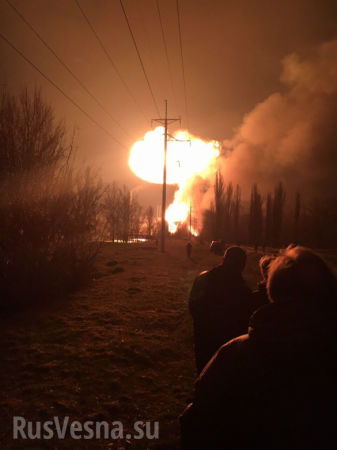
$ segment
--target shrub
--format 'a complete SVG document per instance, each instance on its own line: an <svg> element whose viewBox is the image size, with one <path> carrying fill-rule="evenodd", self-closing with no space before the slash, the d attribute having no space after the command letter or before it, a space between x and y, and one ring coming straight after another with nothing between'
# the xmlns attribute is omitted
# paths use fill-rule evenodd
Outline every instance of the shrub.
<svg viewBox="0 0 337 450"><path fill-rule="evenodd" d="M100 200L103 193L101 181L92 168L74 169L74 148L73 139L68 140L64 123L55 120L52 108L43 101L40 90L36 89L32 96L24 89L18 98L7 93L2 96L0 110L0 281L1 296L0 301L2 305L15 305L29 302L65 292L78 284L91 267L97 252L100 239L98 234Z"/></svg>

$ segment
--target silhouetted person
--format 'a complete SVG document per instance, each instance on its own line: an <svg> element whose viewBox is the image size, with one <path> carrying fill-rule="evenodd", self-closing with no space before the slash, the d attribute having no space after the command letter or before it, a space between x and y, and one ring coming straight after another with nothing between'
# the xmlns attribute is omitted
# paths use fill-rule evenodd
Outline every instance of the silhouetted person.
<svg viewBox="0 0 337 450"><path fill-rule="evenodd" d="M192 244L189 242L186 246L186 252L189 259L191 256Z"/></svg>
<svg viewBox="0 0 337 450"><path fill-rule="evenodd" d="M257 253L258 249L258 243L255 243L254 249L255 247L255 253Z"/></svg>
<svg viewBox="0 0 337 450"><path fill-rule="evenodd" d="M275 260L275 256L265 256L260 259L259 267L260 266L261 273L263 280L258 285L258 289L253 292L253 298L255 309L257 309L269 303L269 300L267 290L267 284L269 267L271 262Z"/></svg>
<svg viewBox="0 0 337 450"><path fill-rule="evenodd" d="M336 322L337 318L337 283L334 275L323 260L308 249L298 247L287 250L271 264L267 288L271 303L257 310L251 319L248 334L235 339L221 347L196 383L194 401L184 412L181 418L182 432L182 448L210 450L218 449L251 449L316 450L337 448L336 415L337 386L336 382L337 368Z"/></svg>
<svg viewBox="0 0 337 450"><path fill-rule="evenodd" d="M223 258L223 263L207 272L201 273L195 280L190 294L189 309L194 321L194 330L196 363L198 374L200 373L219 347L229 340L247 332L250 317L255 310L252 300L252 291L246 286L242 275L246 262L246 254L243 249L234 246L228 248Z"/></svg>

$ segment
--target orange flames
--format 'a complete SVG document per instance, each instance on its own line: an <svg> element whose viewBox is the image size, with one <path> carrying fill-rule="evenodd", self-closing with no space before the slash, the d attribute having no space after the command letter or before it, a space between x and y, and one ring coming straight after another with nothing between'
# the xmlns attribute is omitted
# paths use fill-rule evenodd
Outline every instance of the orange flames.
<svg viewBox="0 0 337 450"><path fill-rule="evenodd" d="M190 206L192 202L189 192L189 187L196 176L205 178L215 171L216 160L220 153L220 144L216 141L205 141L189 134L185 131L179 131L174 134L175 140L168 141L167 150L167 184L174 184L178 186L175 196L174 202L169 206L166 212L166 219L168 223L170 232L173 233L177 231L179 224L187 223L189 219ZM163 180L164 150L164 127L157 127L156 129L145 134L144 140L136 142L132 148L129 160L129 164L131 168L137 176L151 183L162 184ZM197 231L192 227L192 234L197 235Z"/></svg>

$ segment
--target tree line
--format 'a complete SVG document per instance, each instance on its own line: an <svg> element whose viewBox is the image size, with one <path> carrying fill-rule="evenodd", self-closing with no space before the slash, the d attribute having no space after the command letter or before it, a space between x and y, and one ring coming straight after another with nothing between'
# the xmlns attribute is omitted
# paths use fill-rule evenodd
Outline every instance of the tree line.
<svg viewBox="0 0 337 450"><path fill-rule="evenodd" d="M335 232L337 223L337 198L333 196L321 198L315 197L304 203L300 191L296 192L293 203L286 203L287 195L283 181L277 181L272 192L268 191L266 197L263 196L256 183L252 186L249 205L243 205L241 198L241 189L238 184L235 188L231 182L226 184L220 171L215 175L215 181L213 186L214 196L209 209L203 210L203 222L201 237L207 240L216 240L223 239L227 242L278 247L285 246L291 243L323 248L335 248L337 244L337 237Z"/></svg>
<svg viewBox="0 0 337 450"><path fill-rule="evenodd" d="M127 186L119 187L118 182L114 182L107 186L102 203L101 211L106 221L107 226L106 231L106 238L114 242L127 242L131 239L135 238L140 235L150 238L155 234L157 234L159 225L158 221L154 214L154 210L151 205L142 214L142 207L139 202L137 194L133 193Z"/></svg>

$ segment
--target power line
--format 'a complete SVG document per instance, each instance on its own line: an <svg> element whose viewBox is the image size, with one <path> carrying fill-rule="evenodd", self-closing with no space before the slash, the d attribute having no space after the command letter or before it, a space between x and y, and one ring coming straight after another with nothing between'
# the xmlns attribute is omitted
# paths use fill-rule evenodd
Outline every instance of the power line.
<svg viewBox="0 0 337 450"><path fill-rule="evenodd" d="M155 62L153 53L152 48L150 44L150 40L145 26L144 21L143 15L139 4L139 0L137 0L137 5L139 12L139 14L141 19L142 25L149 49L150 51L151 57L156 74L156 77L158 81L159 86L160 85L159 81L159 77L156 64Z"/></svg>
<svg viewBox="0 0 337 450"><path fill-rule="evenodd" d="M81 12L89 26L107 57L123 83L129 93L147 122L151 122L150 121L144 112L135 98L124 80L122 76L115 65L112 60L100 39L94 29L90 22L77 0L75 0L76 3Z"/></svg>
<svg viewBox="0 0 337 450"><path fill-rule="evenodd" d="M178 114L178 110L177 103L176 99L175 92L173 85L172 75L169 61L166 43L164 33L163 27L160 10L158 0L156 0L157 7L159 18L162 34L164 45L166 56L169 72L172 90L177 114Z"/></svg>
<svg viewBox="0 0 337 450"><path fill-rule="evenodd" d="M178 23L179 28L180 46L181 53L182 67L183 75L184 91L185 99L186 111L187 127L189 131L189 125L188 108L187 103L186 84L185 74L184 63L183 53L182 44L182 39L181 28L180 19L179 4L179 0L177 0L176 3L177 7Z"/></svg>
<svg viewBox="0 0 337 450"><path fill-rule="evenodd" d="M83 113L93 122L122 147L126 150L129 151L126 147L113 136L104 128L97 122L84 110L74 101L60 88L51 80L39 69L25 56L11 43L2 35L0 35L1 38L6 42L22 57L34 68L48 81L60 92L72 103Z"/></svg>
<svg viewBox="0 0 337 450"><path fill-rule="evenodd" d="M154 96L149 80L146 73L145 68L142 61L136 42L130 25L128 20L126 12L124 8L122 0L120 0L120 3L124 13L125 18L127 22L129 30L133 40L138 56L143 70L145 77L147 81L148 86L150 90L151 94L153 100L159 116L161 116L156 102ZM74 0L76 1L78 0Z"/></svg>
<svg viewBox="0 0 337 450"><path fill-rule="evenodd" d="M94 96L83 84L76 76L67 66L60 58L49 46L44 40L35 30L22 15L10 2L11 1L7 0L8 3L20 17L27 25L33 32L43 43L49 50L65 68L82 87L93 99L112 120L130 137L133 142L135 142L135 140L117 121L102 105Z"/></svg>

